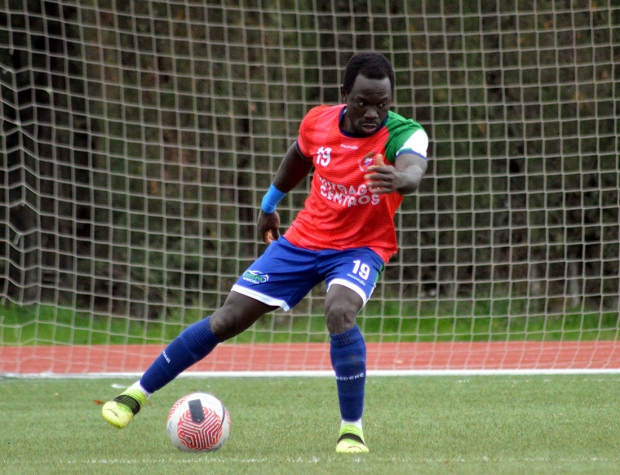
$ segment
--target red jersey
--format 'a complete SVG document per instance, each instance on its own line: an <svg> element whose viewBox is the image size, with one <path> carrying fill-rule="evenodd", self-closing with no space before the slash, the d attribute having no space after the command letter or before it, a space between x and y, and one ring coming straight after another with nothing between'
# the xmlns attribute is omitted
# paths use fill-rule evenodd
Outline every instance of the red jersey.
<svg viewBox="0 0 620 475"><path fill-rule="evenodd" d="M379 153L384 155L386 163L393 164L397 153L405 143L421 126L390 111L385 124L371 136L362 138L349 135L342 131L339 125L345 105L332 106L319 106L312 109L302 121L296 145L303 155L313 160L314 172L310 192L304 206L284 235L286 239L296 246L313 250L340 250L363 247L369 247L386 262L397 250L394 216L404 197L396 192L381 195L370 192L364 178L368 166L374 165L373 155Z"/></svg>

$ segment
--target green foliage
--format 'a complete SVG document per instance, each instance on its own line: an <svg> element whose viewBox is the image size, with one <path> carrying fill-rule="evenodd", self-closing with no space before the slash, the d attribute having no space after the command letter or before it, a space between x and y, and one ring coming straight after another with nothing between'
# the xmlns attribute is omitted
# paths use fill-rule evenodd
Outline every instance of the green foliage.
<svg viewBox="0 0 620 475"><path fill-rule="evenodd" d="M0 172L11 193L0 189L4 212L0 225L0 249L9 262L0 262L4 297L18 303L50 303L114 314L125 299L128 314L140 319L164 317L174 319L173 309L186 305L207 308L220 305L232 279L262 250L254 230L255 214L261 193L269 184L306 111L316 103L338 103L340 76L352 51L375 49L385 53L397 69L396 110L421 122L431 136L430 169L417 195L406 199L398 218L404 258L388 266L401 280L439 288L439 297L483 299L473 283L516 284L510 295L552 300L558 295L582 297L584 308L616 309L620 270L618 192L620 182L617 143L618 52L618 7L607 1L585 9L569 1L339 1L184 2L87 0L59 6L52 2L9 0L0 16L0 50L6 165ZM281 204L285 226L302 204L306 190L302 186ZM580 289L570 288L576 278L583 277ZM462 296L444 289L458 286Z"/></svg>
<svg viewBox="0 0 620 475"><path fill-rule="evenodd" d="M170 310L170 316L167 320L138 319L82 312L77 312L71 309L48 306L34 306L20 307L13 304L1 308L0 325L0 345L52 344L57 345L140 344L168 342L178 335L185 326L201 318L197 312L176 310Z"/></svg>
<svg viewBox="0 0 620 475"><path fill-rule="evenodd" d="M619 317L617 312L575 312L553 315L529 315L509 299L490 301L445 301L438 308L431 302L403 306L399 303L370 302L358 321L367 342L423 342L554 341L618 340ZM132 319L121 316L76 312L70 309L45 306L20 307L9 305L0 309L0 345L65 344L83 345L112 344L136 344L167 343L177 336L186 326L204 317L198 310L168 309L168 317L155 319ZM260 319L252 328L233 339L237 343L312 343L329 341L324 317L318 308L312 315L297 315L269 314Z"/></svg>

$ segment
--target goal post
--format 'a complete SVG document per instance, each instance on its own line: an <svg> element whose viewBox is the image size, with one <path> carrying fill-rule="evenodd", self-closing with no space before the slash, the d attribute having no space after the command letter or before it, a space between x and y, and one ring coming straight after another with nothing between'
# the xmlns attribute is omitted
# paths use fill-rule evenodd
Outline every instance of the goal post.
<svg viewBox="0 0 620 475"><path fill-rule="evenodd" d="M439 1L222 1L0 0L0 91L2 114L0 186L0 374L107 374L142 371L163 346L187 326L219 308L239 274L265 249L255 230L256 212L287 148L294 142L301 119L314 104L340 102L339 87L347 60L356 51L374 50L384 53L395 68L394 110L421 123L430 136L429 169L417 194L406 197L396 219L400 250L386 267L372 298L357 319L368 344L370 371L603 371L619 369L620 190L620 5L611 0L595 2ZM317 286L293 311L268 314L243 334L220 346L194 372L329 371L328 338L323 315L324 286ZM306 180L278 205L284 229L302 206L310 183Z"/></svg>

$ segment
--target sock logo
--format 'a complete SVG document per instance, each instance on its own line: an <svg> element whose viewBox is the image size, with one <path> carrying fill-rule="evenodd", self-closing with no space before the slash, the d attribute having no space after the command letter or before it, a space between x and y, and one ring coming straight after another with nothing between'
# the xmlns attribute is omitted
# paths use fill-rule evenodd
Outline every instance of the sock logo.
<svg viewBox="0 0 620 475"><path fill-rule="evenodd" d="M165 350L162 353L162 355L168 364L169 362L170 364L170 359L166 353Z"/></svg>
<svg viewBox="0 0 620 475"><path fill-rule="evenodd" d="M365 372L361 372L361 373L355 375L349 376L336 376L336 380L339 381L348 381L353 380L360 379L365 377Z"/></svg>

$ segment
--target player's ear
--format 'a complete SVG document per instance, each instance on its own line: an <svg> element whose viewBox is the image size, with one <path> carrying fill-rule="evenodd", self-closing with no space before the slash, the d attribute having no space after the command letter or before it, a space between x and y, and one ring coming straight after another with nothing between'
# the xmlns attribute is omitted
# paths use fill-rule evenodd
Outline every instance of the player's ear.
<svg viewBox="0 0 620 475"><path fill-rule="evenodd" d="M346 98L346 93L342 84L340 87L340 88L342 99L342 101L346 103L347 99Z"/></svg>

